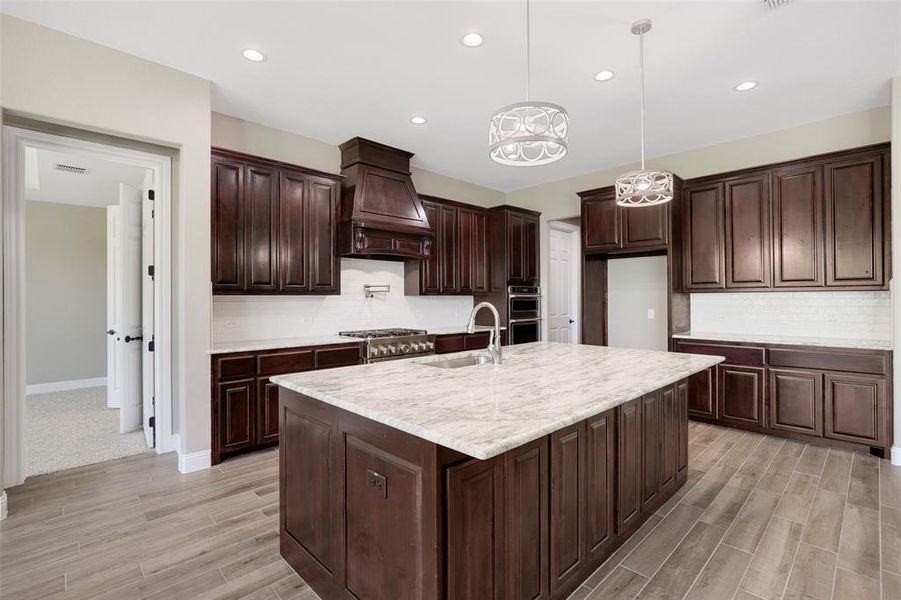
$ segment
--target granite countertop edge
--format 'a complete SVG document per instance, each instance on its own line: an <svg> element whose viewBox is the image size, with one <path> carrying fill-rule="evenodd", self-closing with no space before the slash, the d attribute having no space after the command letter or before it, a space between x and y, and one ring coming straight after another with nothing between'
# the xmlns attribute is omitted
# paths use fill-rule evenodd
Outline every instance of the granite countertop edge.
<svg viewBox="0 0 901 600"><path fill-rule="evenodd" d="M863 349L889 351L893 350L892 342L887 340L834 338L809 336L788 336L702 332L689 331L672 334L673 339L684 339L704 341L748 343L754 343L780 345L821 347L826 348Z"/></svg>

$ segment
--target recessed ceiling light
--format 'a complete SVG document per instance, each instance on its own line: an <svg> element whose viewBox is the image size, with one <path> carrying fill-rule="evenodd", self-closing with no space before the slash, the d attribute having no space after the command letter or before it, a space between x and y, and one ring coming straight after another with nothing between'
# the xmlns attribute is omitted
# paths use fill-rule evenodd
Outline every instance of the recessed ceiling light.
<svg viewBox="0 0 901 600"><path fill-rule="evenodd" d="M609 70L603 70L598 72L594 75L594 79L601 82L610 80L614 77L614 73Z"/></svg>
<svg viewBox="0 0 901 600"><path fill-rule="evenodd" d="M750 81L744 81L740 83L733 88L736 91L742 92L751 90L758 86L758 81L754 81L748 80Z"/></svg>
<svg viewBox="0 0 901 600"><path fill-rule="evenodd" d="M263 53L255 49L247 48L242 51L242 56L247 60L254 62L260 62L265 61L266 57Z"/></svg>
<svg viewBox="0 0 901 600"><path fill-rule="evenodd" d="M462 41L463 44L468 47L477 47L483 44L484 40L483 36L475 32L471 32L463 36Z"/></svg>
<svg viewBox="0 0 901 600"><path fill-rule="evenodd" d="M417 125L421 125L426 123L427 122L427 118L423 116L419 115L418 115L410 117L410 122Z"/></svg>

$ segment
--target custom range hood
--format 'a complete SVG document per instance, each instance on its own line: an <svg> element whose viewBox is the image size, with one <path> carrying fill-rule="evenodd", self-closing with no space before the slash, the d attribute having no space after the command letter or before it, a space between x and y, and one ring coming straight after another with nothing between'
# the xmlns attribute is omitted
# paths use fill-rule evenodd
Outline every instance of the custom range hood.
<svg viewBox="0 0 901 600"><path fill-rule="evenodd" d="M340 145L342 174L345 178L342 184L342 201L339 240L341 256L401 260L426 258L430 252L434 234L412 182L409 165L412 153L362 138L356 137Z"/></svg>

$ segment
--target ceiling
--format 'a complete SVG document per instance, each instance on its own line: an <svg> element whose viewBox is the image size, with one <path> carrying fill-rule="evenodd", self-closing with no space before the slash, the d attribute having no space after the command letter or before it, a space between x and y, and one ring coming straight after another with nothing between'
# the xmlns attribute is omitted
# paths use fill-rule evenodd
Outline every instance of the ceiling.
<svg viewBox="0 0 901 600"><path fill-rule="evenodd" d="M25 147L25 196L26 200L99 207L119 204L119 184L124 183L138 188L142 187L147 169L101 159L86 153L70 153L31 147ZM88 169L83 174L56 169L55 164L60 164Z"/></svg>
<svg viewBox="0 0 901 600"><path fill-rule="evenodd" d="M901 72L901 2L809 2L798 0L780 9L766 9L759 0L707 2L625 2L532 0L532 97L564 105L572 116L569 155L554 165L529 168L499 166L487 156L488 121L495 108L525 99L524 3L512 1L464 2L226 2L22 2L3 0L2 11L212 80L212 108L224 113L335 144L358 134L412 151L415 166L505 191L634 162L639 153L637 43L629 24L641 17L653 18L654 28L646 37L647 105L647 148L650 158L889 104L889 78ZM460 37L471 30L483 34L486 43L478 48L463 47ZM239 52L250 46L267 54L262 64L245 61ZM742 94L731 90L746 79L760 80L759 88ZM595 71L612 69L617 75L605 83L593 81ZM414 113L428 116L428 124L417 126L408 121Z"/></svg>

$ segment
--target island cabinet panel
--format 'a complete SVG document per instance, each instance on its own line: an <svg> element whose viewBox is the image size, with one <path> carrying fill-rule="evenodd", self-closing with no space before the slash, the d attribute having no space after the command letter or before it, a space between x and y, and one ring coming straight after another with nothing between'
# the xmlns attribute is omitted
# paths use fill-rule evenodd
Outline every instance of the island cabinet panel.
<svg viewBox="0 0 901 600"><path fill-rule="evenodd" d="M586 546L585 554L589 562L598 563L606 558L612 551L616 530L615 522L616 432L615 410L610 410L586 421L586 474L585 507L587 514L584 539Z"/></svg>
<svg viewBox="0 0 901 600"><path fill-rule="evenodd" d="M542 438L503 455L507 466L505 474L507 491L506 504L507 515L506 530L507 540L506 551L506 583L509 597L513 600L529 600L547 598L549 594L548 523L548 438Z"/></svg>
<svg viewBox="0 0 901 600"><path fill-rule="evenodd" d="M678 425L678 420L682 415L679 409L677 391L675 386L671 386L661 391L660 398L659 417L660 421L659 432L659 486L662 494L673 490L677 487L679 469L681 434L681 429Z"/></svg>
<svg viewBox="0 0 901 600"><path fill-rule="evenodd" d="M731 180L725 182L725 213L726 287L733 288L751 287L756 288L769 287L771 283L770 198L770 178L766 172Z"/></svg>
<svg viewBox="0 0 901 600"><path fill-rule="evenodd" d="M617 468L617 533L621 536L636 529L641 520L642 494L642 458L643 452L642 399L636 399L620 406L617 413L617 431L618 445Z"/></svg>
<svg viewBox="0 0 901 600"><path fill-rule="evenodd" d="M675 424L679 428L678 447L677 479L683 481L687 478L687 474L689 458L688 453L688 437L687 424L689 416L688 404L690 397L690 379L681 381L676 384L676 394L677 414ZM707 374L712 370L708 369ZM677 487L682 485L677 483Z"/></svg>
<svg viewBox="0 0 901 600"><path fill-rule="evenodd" d="M758 427L764 427L764 393L765 385L764 376L765 372L764 368L742 366L727 364L719 364L717 368L718 391L717 395L718 407L718 419L723 422Z"/></svg>
<svg viewBox="0 0 901 600"><path fill-rule="evenodd" d="M801 433L820 437L823 432L822 400L823 388L823 374L815 371L780 369L770 368L769 373L769 428Z"/></svg>
<svg viewBox="0 0 901 600"><path fill-rule="evenodd" d="M643 512L653 512L658 504L661 478L661 447L660 442L663 431L661 420L661 394L659 390L644 396L641 400L641 463L642 467L641 480L641 507Z"/></svg>
<svg viewBox="0 0 901 600"><path fill-rule="evenodd" d="M775 287L799 287L820 286L824 285L824 240L822 168L819 164L777 169L773 175L773 258Z"/></svg>
<svg viewBox="0 0 901 600"><path fill-rule="evenodd" d="M580 422L550 435L550 568L551 572L550 589L552 595L577 583L586 557L586 549L583 537L586 532L587 504L587 447L585 422Z"/></svg>

